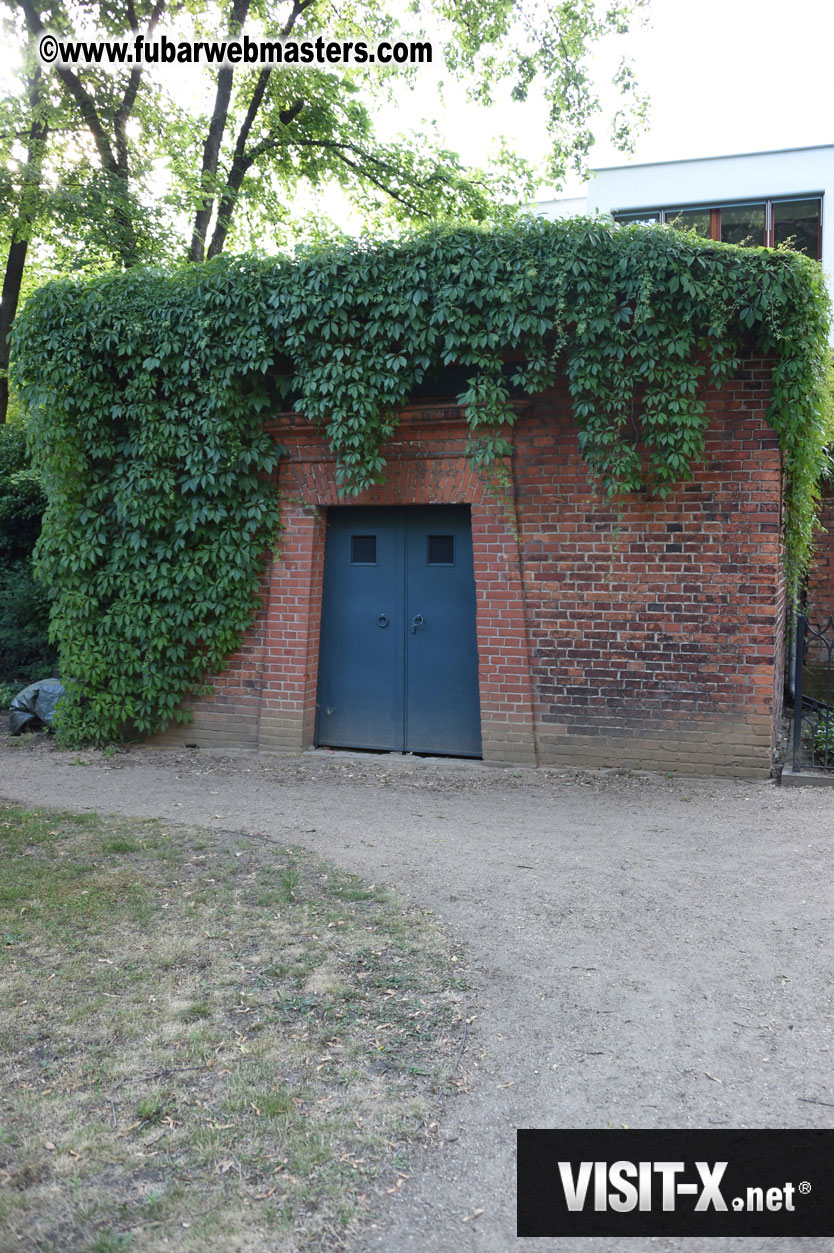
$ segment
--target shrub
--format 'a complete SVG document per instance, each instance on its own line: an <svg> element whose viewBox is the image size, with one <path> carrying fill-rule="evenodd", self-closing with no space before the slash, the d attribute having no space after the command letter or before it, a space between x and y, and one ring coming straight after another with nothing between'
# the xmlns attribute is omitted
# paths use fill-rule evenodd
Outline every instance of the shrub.
<svg viewBox="0 0 834 1253"><path fill-rule="evenodd" d="M16 423L0 426L0 682L0 703L4 703L23 685L54 672L57 656L48 639L49 617L52 597L49 591L35 581L32 554L41 529L41 520L46 504L46 498L38 477L27 463L24 428Z"/></svg>

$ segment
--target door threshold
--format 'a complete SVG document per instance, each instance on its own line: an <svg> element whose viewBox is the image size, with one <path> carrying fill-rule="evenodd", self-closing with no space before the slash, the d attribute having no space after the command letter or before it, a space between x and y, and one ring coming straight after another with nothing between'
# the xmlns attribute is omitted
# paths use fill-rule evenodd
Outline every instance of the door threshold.
<svg viewBox="0 0 834 1253"><path fill-rule="evenodd" d="M483 765L483 757L470 754L445 754L422 751L415 752L398 750L338 747L319 745L305 750L305 754L326 755L331 758L360 759L367 757L387 757L403 763L410 760L439 765L447 764L451 765L469 763Z"/></svg>

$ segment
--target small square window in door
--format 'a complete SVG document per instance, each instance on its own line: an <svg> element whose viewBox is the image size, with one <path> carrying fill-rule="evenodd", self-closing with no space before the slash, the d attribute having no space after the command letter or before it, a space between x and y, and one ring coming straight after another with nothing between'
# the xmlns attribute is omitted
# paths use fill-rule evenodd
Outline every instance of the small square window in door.
<svg viewBox="0 0 834 1253"><path fill-rule="evenodd" d="M351 535L351 565L377 565L377 544L375 535Z"/></svg>
<svg viewBox="0 0 834 1253"><path fill-rule="evenodd" d="M455 554L454 535L427 535L427 565L455 565Z"/></svg>

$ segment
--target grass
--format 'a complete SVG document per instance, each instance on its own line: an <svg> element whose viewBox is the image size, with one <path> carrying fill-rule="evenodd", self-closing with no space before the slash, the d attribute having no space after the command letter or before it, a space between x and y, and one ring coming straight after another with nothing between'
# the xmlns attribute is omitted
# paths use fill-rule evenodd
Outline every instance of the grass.
<svg viewBox="0 0 834 1253"><path fill-rule="evenodd" d="M263 841L86 814L35 812L0 806L0 1064L4 1097L0 1118L0 1250L30 1248L98 1253L161 1250L323 1250L340 1248L372 1212L376 1197L401 1185L415 1145L432 1142L437 1104L461 1082L452 1072L463 1027L461 962L430 918L301 851Z"/></svg>

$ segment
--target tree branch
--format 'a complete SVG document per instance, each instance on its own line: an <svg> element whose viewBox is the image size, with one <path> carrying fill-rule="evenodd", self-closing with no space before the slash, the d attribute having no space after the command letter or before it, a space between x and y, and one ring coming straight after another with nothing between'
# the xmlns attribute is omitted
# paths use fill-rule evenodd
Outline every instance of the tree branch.
<svg viewBox="0 0 834 1253"><path fill-rule="evenodd" d="M144 67L140 64L133 67L121 102L115 113L113 121L119 167L126 171L128 167L128 153L126 125L134 107L140 86ZM149 39L157 25L165 7L165 0L157 0L150 17L145 34ZM131 32L138 34L138 22L131 2L128 9Z"/></svg>
<svg viewBox="0 0 834 1253"><path fill-rule="evenodd" d="M201 262L204 258L206 237L213 210L215 195L214 182L227 121L233 83L234 68L230 63L221 67L218 72L214 106L207 136L204 144L200 178L200 195L194 221L189 257L192 262ZM230 34L237 34L245 21L249 8L250 0L234 0L230 22Z"/></svg>
<svg viewBox="0 0 834 1253"><path fill-rule="evenodd" d="M246 174L260 154L258 145L247 155L245 148L246 141L263 93L257 97L262 78L264 91L267 82L262 72L246 117L240 131L231 167L224 188L218 211L217 220L208 253L209 259L219 254L224 248L241 185ZM279 118L283 126L289 126L303 109L305 102L300 98L290 108L279 113Z"/></svg>
<svg viewBox="0 0 834 1253"><path fill-rule="evenodd" d="M251 157L252 162L265 153L283 146L310 147L326 149L333 152L337 159L354 170L396 201L420 216L429 216L418 208L416 204L394 190L379 178L374 176L362 162L375 166L380 170L394 174L398 172L394 165L373 154L364 151L356 145L345 141L294 138L285 143L275 137L261 141L252 152ZM345 153L351 153L360 160L353 161ZM422 187L428 186L424 180L416 184Z"/></svg>
<svg viewBox="0 0 834 1253"><path fill-rule="evenodd" d="M205 243L217 193L214 184L232 89L233 67L229 66L219 70L214 113L204 148L200 187L202 200L196 211L189 258L193 262L201 262L205 256ZM246 155L246 143L263 100L270 77L271 67L265 67L260 72L251 100L237 136L232 162L221 197L217 222L208 253L209 259L223 250L240 184L252 162ZM314 4L317 0L296 0L278 38L286 39L303 13ZM235 0L242 9L241 26L248 11L249 0ZM294 115L304 106L302 101Z"/></svg>
<svg viewBox="0 0 834 1253"><path fill-rule="evenodd" d="M55 69L76 104L97 148L103 167L112 174L118 170L118 162L110 144L101 119L92 96L88 93L77 74L61 66L56 64ZM20 5L31 35L36 37L45 31L38 14L30 0L20 0Z"/></svg>

